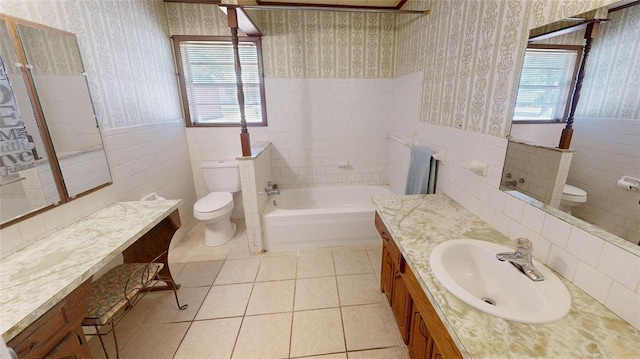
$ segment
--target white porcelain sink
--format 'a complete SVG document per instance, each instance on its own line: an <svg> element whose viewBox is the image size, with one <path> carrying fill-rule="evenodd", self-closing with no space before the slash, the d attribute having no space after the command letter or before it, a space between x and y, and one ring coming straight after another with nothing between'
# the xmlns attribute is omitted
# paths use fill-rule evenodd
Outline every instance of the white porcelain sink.
<svg viewBox="0 0 640 359"><path fill-rule="evenodd" d="M498 261L496 253L513 252L515 249L484 241L469 239L459 239L441 243L434 248L430 256L430 263L433 273L446 289L463 301L477 309L500 318L523 323L541 324L553 322L563 318L570 310L571 300L568 290L555 274L542 264L534 260L533 264L544 276L545 280L536 282L528 278L510 263Z"/></svg>

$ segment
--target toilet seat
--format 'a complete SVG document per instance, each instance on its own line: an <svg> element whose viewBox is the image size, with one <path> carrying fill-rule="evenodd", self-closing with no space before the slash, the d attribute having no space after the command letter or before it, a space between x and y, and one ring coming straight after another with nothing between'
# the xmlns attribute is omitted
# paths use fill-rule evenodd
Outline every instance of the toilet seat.
<svg viewBox="0 0 640 359"><path fill-rule="evenodd" d="M587 192L577 187L572 186L565 183L563 190L562 200L577 202L581 203L587 201Z"/></svg>
<svg viewBox="0 0 640 359"><path fill-rule="evenodd" d="M208 220L231 212L233 208L233 195L229 192L212 192L197 201L194 205L194 218L201 220Z"/></svg>

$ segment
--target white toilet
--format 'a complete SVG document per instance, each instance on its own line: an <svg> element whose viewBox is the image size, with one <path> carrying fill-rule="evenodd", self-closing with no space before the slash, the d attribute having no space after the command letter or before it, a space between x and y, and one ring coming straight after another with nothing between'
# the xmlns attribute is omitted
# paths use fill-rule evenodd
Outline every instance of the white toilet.
<svg viewBox="0 0 640 359"><path fill-rule="evenodd" d="M233 193L241 190L241 185L238 164L236 161L203 161L201 165L206 185L210 193L197 201L194 205L194 218L205 222L205 244L208 246L219 246L231 240L235 233L236 225L230 222L231 214L234 206L233 199Z"/></svg>
<svg viewBox="0 0 640 359"><path fill-rule="evenodd" d="M584 203L587 201L587 192L580 188L566 184L565 183L559 209L571 215L571 209Z"/></svg>

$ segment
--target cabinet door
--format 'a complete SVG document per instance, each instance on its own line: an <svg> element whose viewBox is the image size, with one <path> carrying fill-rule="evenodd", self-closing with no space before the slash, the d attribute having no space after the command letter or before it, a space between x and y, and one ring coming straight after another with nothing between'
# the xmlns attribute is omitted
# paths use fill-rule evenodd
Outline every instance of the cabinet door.
<svg viewBox="0 0 640 359"><path fill-rule="evenodd" d="M410 359L432 359L432 352L435 344L432 337L428 333L426 325L423 318L417 310L413 310L410 331L410 341L408 345Z"/></svg>
<svg viewBox="0 0 640 359"><path fill-rule="evenodd" d="M83 338L75 332L71 332L62 342L50 353L46 357L46 359L88 359L92 357L88 349L88 346L83 342Z"/></svg>
<svg viewBox="0 0 640 359"><path fill-rule="evenodd" d="M381 290L386 296L389 303L391 304L392 302L393 283L394 267L393 261L388 251L387 247L383 242L382 255L381 278Z"/></svg>
<svg viewBox="0 0 640 359"><path fill-rule="evenodd" d="M434 343L431 358L432 359L444 359L444 357L443 355L435 343L434 341Z"/></svg>
<svg viewBox="0 0 640 359"><path fill-rule="evenodd" d="M392 299L392 310L405 344L408 343L410 320L411 315L412 299L402 278L400 271L396 270L394 277Z"/></svg>

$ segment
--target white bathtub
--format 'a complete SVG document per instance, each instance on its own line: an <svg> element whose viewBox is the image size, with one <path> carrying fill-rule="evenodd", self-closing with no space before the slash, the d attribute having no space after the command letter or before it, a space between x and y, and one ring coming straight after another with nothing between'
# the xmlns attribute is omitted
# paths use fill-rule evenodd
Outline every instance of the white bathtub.
<svg viewBox="0 0 640 359"><path fill-rule="evenodd" d="M271 195L263 216L263 224L266 249L271 251L304 249L324 247L375 244L380 240L374 224L374 207L371 201L371 196L384 196L393 194L387 186L362 186L360 187L329 187L290 189L282 190L280 195Z"/></svg>

